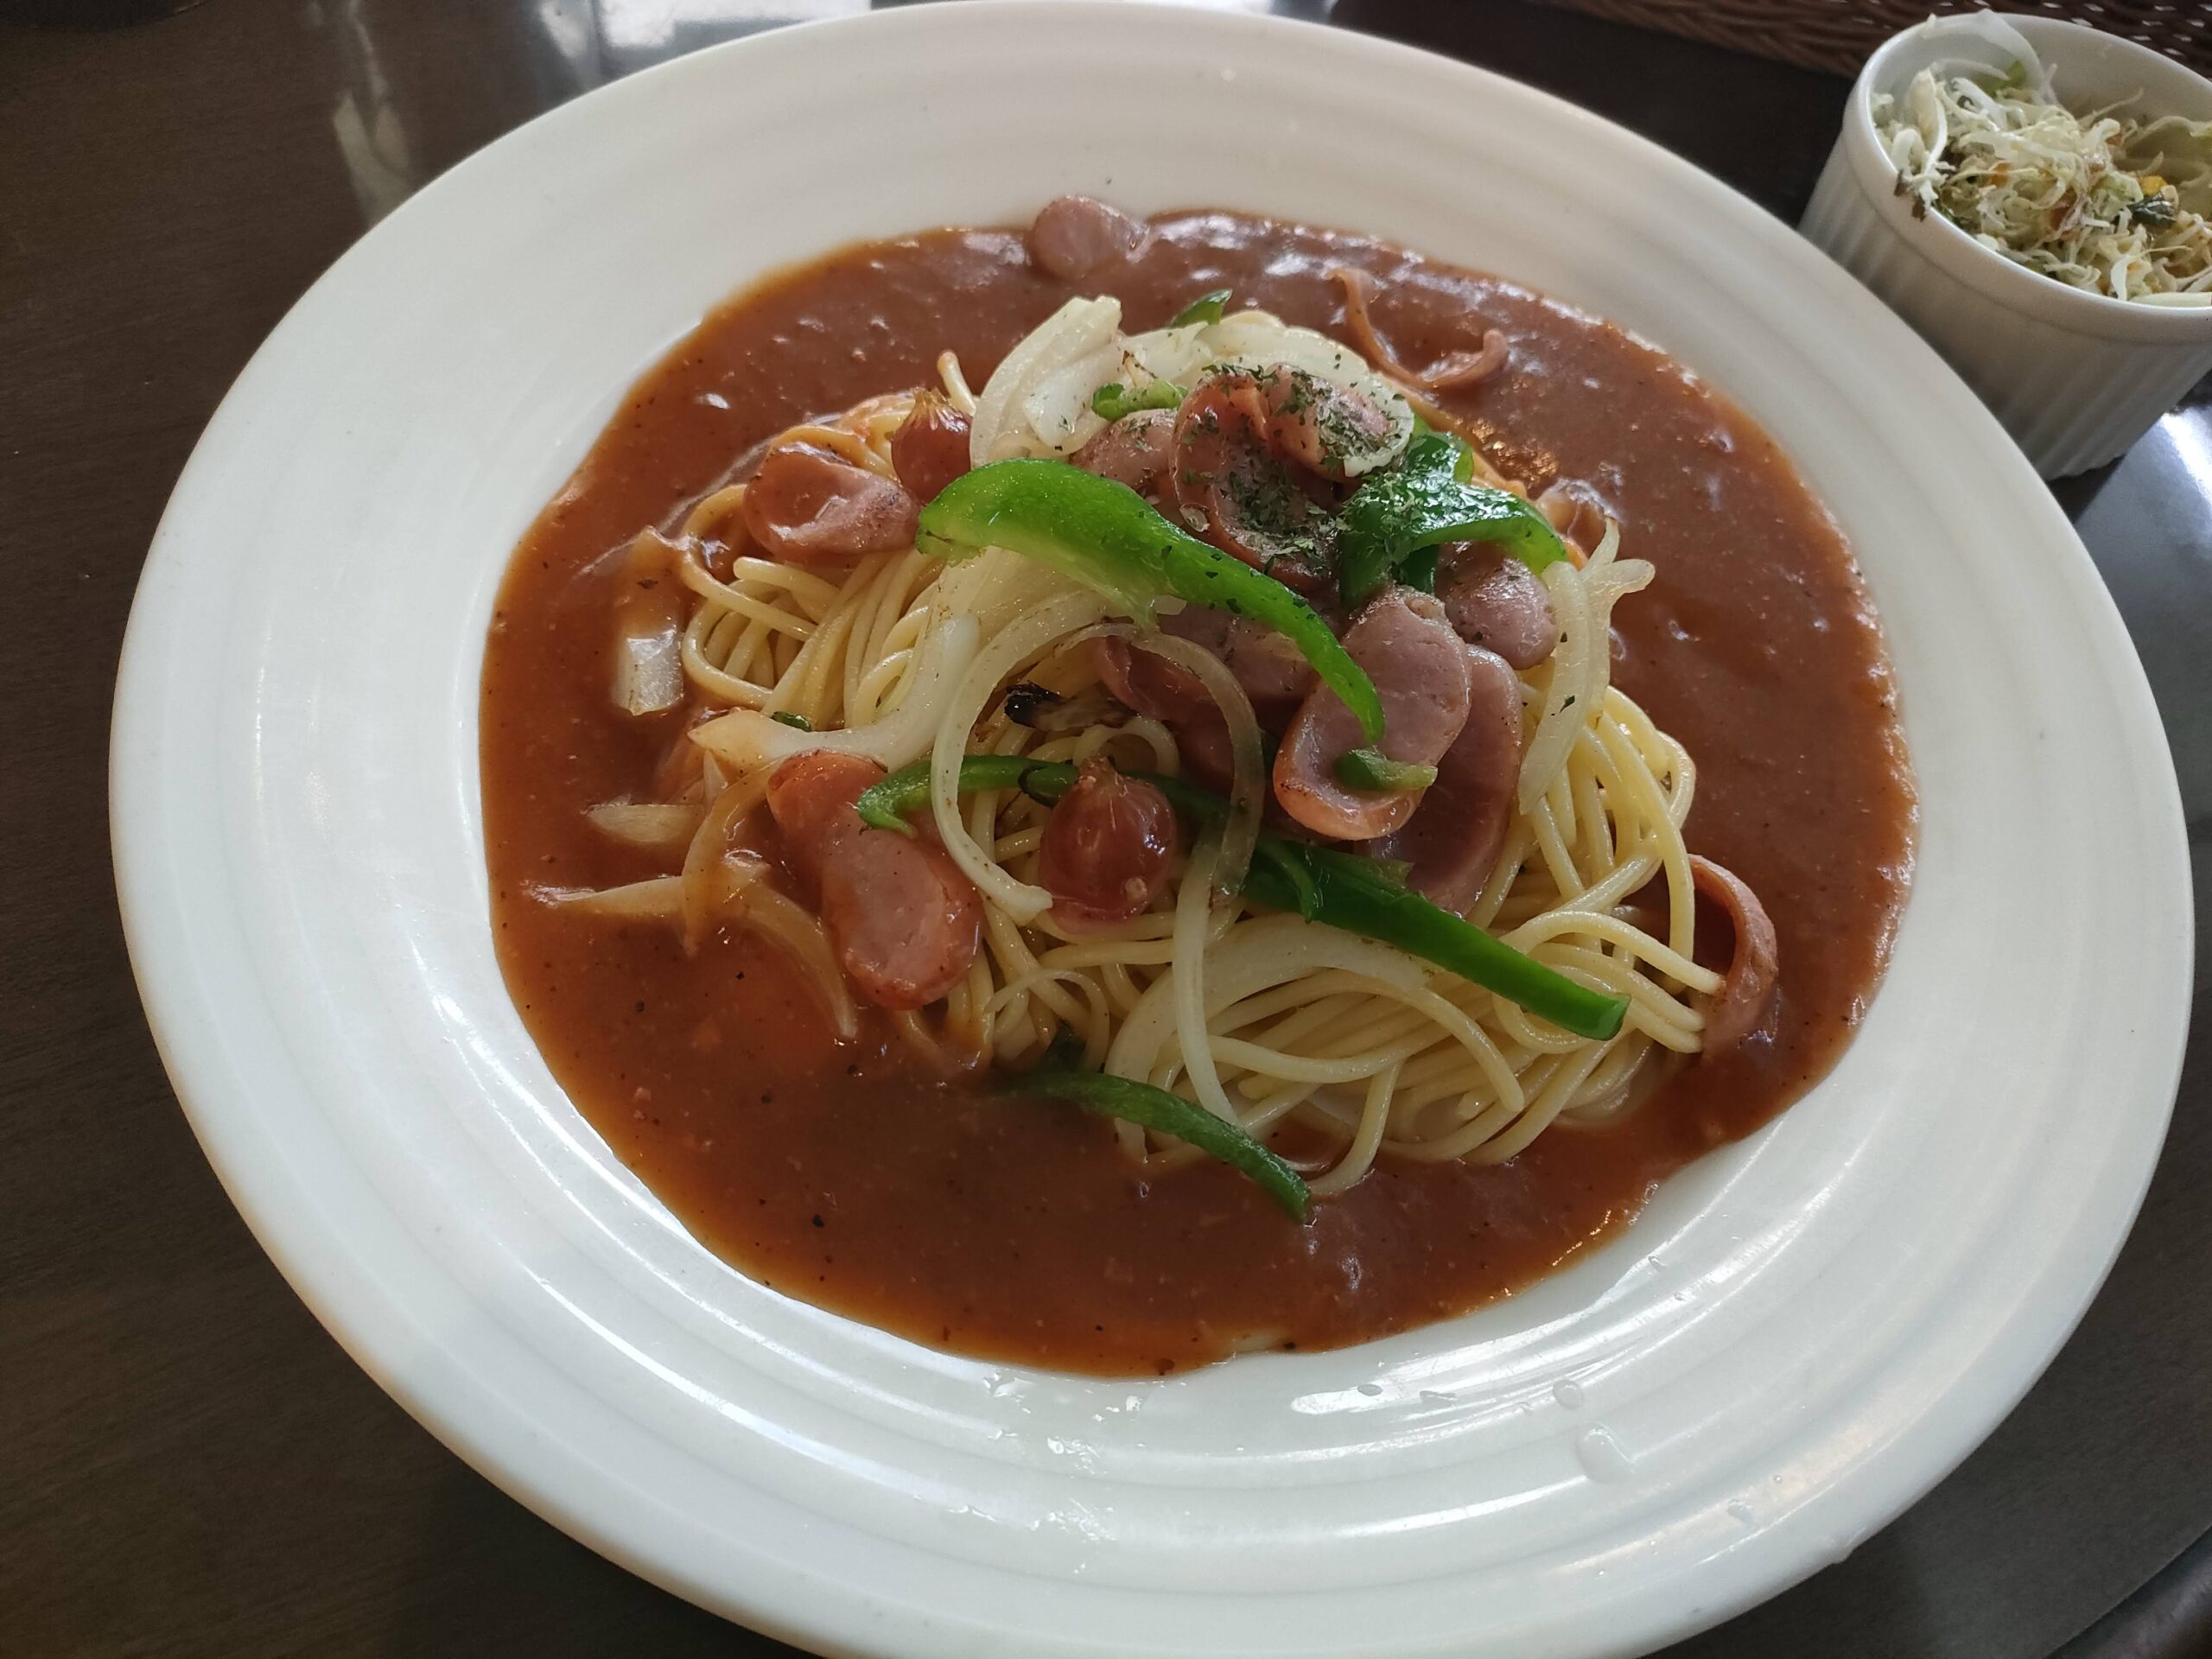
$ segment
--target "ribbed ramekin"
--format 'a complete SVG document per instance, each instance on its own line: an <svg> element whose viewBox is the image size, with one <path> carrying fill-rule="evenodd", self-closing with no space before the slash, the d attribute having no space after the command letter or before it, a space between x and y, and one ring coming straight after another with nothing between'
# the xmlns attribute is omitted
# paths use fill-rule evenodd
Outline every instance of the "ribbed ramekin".
<svg viewBox="0 0 2212 1659"><path fill-rule="evenodd" d="M1936 213L1916 219L1878 138L1871 102L1877 94L1901 95L1915 73L1938 60L1977 59L2002 72L2005 56L1965 18L1936 18L1891 38L1870 59L1853 88L1840 135L1801 224L1803 233L1853 273L1935 346L1991 407L2044 477L2056 478L2100 465L2120 455L2212 367L2212 308L2183 309L2122 302L2070 288L1996 254ZM2137 98L2142 112L2212 120L2212 82L2149 48L2079 25L2037 16L2007 16L2048 66L2057 96L2072 109L2087 111Z"/></svg>

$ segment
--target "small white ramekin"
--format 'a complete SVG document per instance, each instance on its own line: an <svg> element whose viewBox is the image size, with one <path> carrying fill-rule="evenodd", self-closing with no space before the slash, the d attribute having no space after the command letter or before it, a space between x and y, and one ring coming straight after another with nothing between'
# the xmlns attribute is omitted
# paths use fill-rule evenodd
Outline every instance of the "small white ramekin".
<svg viewBox="0 0 2212 1659"><path fill-rule="evenodd" d="M2010 58L1963 17L1936 18L1892 37L1872 54L1853 87L1840 133L1800 226L1804 234L1845 266L1934 345L1989 405L2044 478L2056 478L2100 465L2120 455L2212 367L2212 309L2179 309L2126 302L2074 289L2011 262L1934 212L1916 219L1878 138L1870 102L1878 92L1898 97L1918 70L1940 60L1976 60L2001 73ZM2070 109L2090 110L2130 99L2142 113L2212 120L2212 83L2159 53L2076 24L2040 16L2005 16L2044 60L2058 96Z"/></svg>

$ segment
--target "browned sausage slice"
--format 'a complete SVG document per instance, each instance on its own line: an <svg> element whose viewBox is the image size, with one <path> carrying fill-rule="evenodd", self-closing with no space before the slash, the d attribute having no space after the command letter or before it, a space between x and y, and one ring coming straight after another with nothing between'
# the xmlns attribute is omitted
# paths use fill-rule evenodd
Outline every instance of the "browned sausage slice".
<svg viewBox="0 0 2212 1659"><path fill-rule="evenodd" d="M1778 939L1774 925L1751 888L1726 868L1694 854L1688 859L1695 887L1727 913L1734 934L1733 950L1720 988L1707 1004L1702 1051L1709 1054L1734 1046L1753 1033L1763 1022L1774 994L1778 976Z"/></svg>
<svg viewBox="0 0 2212 1659"><path fill-rule="evenodd" d="M1225 718L1202 682L1186 669L1122 638L1109 636L1094 641L1093 651L1102 684L1111 696L1134 711L1161 721L1174 732L1185 772L1200 784L1225 791L1233 781L1233 755Z"/></svg>
<svg viewBox="0 0 2212 1659"><path fill-rule="evenodd" d="M1393 428L1389 414L1378 404L1359 393L1298 368L1275 366L1220 378L1256 434L1276 452L1303 467L1337 481L1346 478L1346 462L1375 451L1390 437Z"/></svg>
<svg viewBox="0 0 2212 1659"><path fill-rule="evenodd" d="M1382 750L1389 759L1413 765L1435 765L1449 750L1468 720L1471 692L1467 652L1433 596L1394 587L1370 603L1343 637L1345 648L1374 682L1386 715ZM1417 791L1372 793L1351 790L1335 779L1334 765L1345 752L1365 743L1357 719L1332 690L1317 684L1290 723L1276 758L1273 774L1276 798L1294 820L1317 835L1340 840L1370 840L1396 830L1413 817L1422 796Z"/></svg>
<svg viewBox="0 0 2212 1659"><path fill-rule="evenodd" d="M1179 514L1187 527L1232 556L1311 596L1328 591L1332 575L1319 538L1328 531L1327 516L1317 495L1329 493L1325 479L1292 464L1294 457L1274 441L1278 429L1297 432L1295 418L1278 415L1257 378L1245 372L1229 372L1207 378L1185 398L1175 416L1172 484Z"/></svg>
<svg viewBox="0 0 2212 1659"><path fill-rule="evenodd" d="M938 391L926 388L916 392L912 410L893 434L891 444L892 461L901 484L918 503L927 504L949 484L970 468L970 420Z"/></svg>
<svg viewBox="0 0 2212 1659"><path fill-rule="evenodd" d="M1233 754L1225 718L1205 684L1191 671L1125 639L1109 637L1094 643L1095 658L1103 689L1126 707L1166 724L1175 734L1185 772L1195 781L1224 792L1234 784ZM1293 650L1280 635L1233 618L1241 632L1225 632L1216 644L1213 620L1225 614L1194 607L1162 621L1163 630L1195 638L1223 657L1253 702L1255 714L1266 731L1281 733L1314 677L1301 657L1294 666L1281 661L1276 647Z"/></svg>
<svg viewBox="0 0 2212 1659"><path fill-rule="evenodd" d="M919 1008L945 995L967 971L979 946L982 906L976 888L942 849L930 841L868 827L832 846L822 866L822 914L846 974L863 999L891 1011Z"/></svg>
<svg viewBox="0 0 2212 1659"><path fill-rule="evenodd" d="M1126 777L1096 754L1080 766L1076 783L1052 809L1042 833L1037 880L1053 894L1052 916L1071 931L1107 926L1145 913L1164 891L1173 869L1180 837L1173 810L1161 790L1147 781Z"/></svg>
<svg viewBox="0 0 2212 1659"><path fill-rule="evenodd" d="M1076 466L1147 495L1156 494L1173 456L1175 417L1173 410L1153 410L1133 412L1113 422L1076 451L1071 459Z"/></svg>
<svg viewBox="0 0 2212 1659"><path fill-rule="evenodd" d="M1235 781L1235 754L1225 720L1217 715L1211 721L1194 721L1175 728L1182 774L1199 785L1225 797L1232 791Z"/></svg>
<svg viewBox="0 0 2212 1659"><path fill-rule="evenodd" d="M770 776L766 803L785 847L786 863L810 889L819 882L824 859L833 847L866 827L853 807L862 792L886 776L885 770L872 760L821 749L791 757L780 764Z"/></svg>
<svg viewBox="0 0 2212 1659"><path fill-rule="evenodd" d="M1439 906L1461 914L1472 906L1497 861L1511 821L1522 756L1522 701L1518 677L1500 656L1470 646L1467 654L1471 696L1466 723L1437 765L1438 777L1403 827L1374 844L1375 856L1408 862L1408 884Z"/></svg>
<svg viewBox="0 0 2212 1659"><path fill-rule="evenodd" d="M1112 696L1133 711L1172 725L1218 713L1217 705L1197 675L1125 638L1107 635L1092 642L1094 659L1102 684Z"/></svg>
<svg viewBox="0 0 2212 1659"><path fill-rule="evenodd" d="M1278 734L1316 682L1314 669L1287 637L1265 625L1208 607L1188 605L1181 611L1160 620L1161 631L1194 642L1224 662L1251 701L1262 727Z"/></svg>
<svg viewBox="0 0 2212 1659"><path fill-rule="evenodd" d="M1039 212L1027 233L1027 248L1032 263L1048 275L1071 283L1130 257L1151 234L1144 223L1094 198L1071 194L1054 199Z"/></svg>
<svg viewBox="0 0 2212 1659"><path fill-rule="evenodd" d="M1497 549L1478 543L1457 543L1442 550L1436 589L1454 629L1470 644L1496 653L1516 669L1529 669L1548 659L1558 643L1558 626L1549 594L1540 578L1522 562Z"/></svg>
<svg viewBox="0 0 2212 1659"><path fill-rule="evenodd" d="M799 564L843 564L864 555L912 545L919 503L897 482L814 445L794 442L769 449L747 488L740 511L747 530L768 557Z"/></svg>
<svg viewBox="0 0 2212 1659"><path fill-rule="evenodd" d="M1161 620L1161 631L1196 643L1223 661L1252 702L1263 728L1279 733L1316 682L1313 668L1284 636L1262 625L1207 607L1192 606ZM1196 674L1128 639L1109 636L1094 644L1095 661L1103 686L1115 698L1135 711L1177 727L1195 722L1221 722L1220 708Z"/></svg>

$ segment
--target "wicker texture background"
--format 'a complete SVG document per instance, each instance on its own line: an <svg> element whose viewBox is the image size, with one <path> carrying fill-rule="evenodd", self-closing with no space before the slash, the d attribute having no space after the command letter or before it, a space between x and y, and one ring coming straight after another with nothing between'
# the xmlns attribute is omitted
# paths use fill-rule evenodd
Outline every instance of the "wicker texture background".
<svg viewBox="0 0 2212 1659"><path fill-rule="evenodd" d="M1875 47L1891 35L1931 15L1984 10L2047 15L2085 24L2135 41L2170 55L2202 74L2212 75L2212 0L2013 0L1993 8L1936 3L1927 0L1548 0L1548 3L1611 20L1650 28L1799 66L1854 77Z"/></svg>

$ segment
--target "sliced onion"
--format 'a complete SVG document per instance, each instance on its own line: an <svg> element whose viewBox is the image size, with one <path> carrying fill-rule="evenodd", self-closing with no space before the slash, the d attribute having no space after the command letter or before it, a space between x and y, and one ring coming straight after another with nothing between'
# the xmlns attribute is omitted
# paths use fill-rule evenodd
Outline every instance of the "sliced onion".
<svg viewBox="0 0 2212 1659"><path fill-rule="evenodd" d="M1012 348L977 396L971 425L971 464L978 467L1008 456L1030 453L1017 426L1021 399L1050 375L1116 340L1122 312L1118 300L1074 297Z"/></svg>
<svg viewBox="0 0 2212 1659"><path fill-rule="evenodd" d="M948 702L976 653L980 628L974 616L954 614L936 619L918 642L913 677L893 712L867 725L825 732L806 732L784 724L757 710L737 709L695 727L690 735L739 774L804 753L825 750L862 756L893 771L927 753Z"/></svg>
<svg viewBox="0 0 2212 1659"><path fill-rule="evenodd" d="M1086 589L1061 594L1029 610L998 632L971 660L957 690L944 707L934 736L931 767L931 810L945 850L982 893L1017 923L1026 925L1051 906L1053 896L1045 888L1020 881L985 855L963 823L957 794L958 772L974 728L1004 680L1058 639L1096 621L1105 609L1105 601Z"/></svg>
<svg viewBox="0 0 2212 1659"><path fill-rule="evenodd" d="M675 921L680 918L683 882L681 876L669 875L605 889L537 888L535 895L551 906L607 918L627 920Z"/></svg>
<svg viewBox="0 0 2212 1659"><path fill-rule="evenodd" d="M684 855L681 878L683 883L682 913L683 946L688 955L696 951L724 901L726 887L722 874L724 859L733 831L766 800L769 773L764 767L741 774L708 804Z"/></svg>
<svg viewBox="0 0 2212 1659"><path fill-rule="evenodd" d="M1116 626L1096 631L1128 638L1137 646L1185 668L1200 680L1224 715L1231 746L1233 769L1229 812L1222 830L1220 855L1214 863L1211 900L1217 905L1231 901L1242 891L1259 833L1268 787L1261 731L1248 694L1223 660L1196 642L1161 632L1139 634L1135 628Z"/></svg>
<svg viewBox="0 0 2212 1659"><path fill-rule="evenodd" d="M624 712L637 715L662 712L677 706L685 695L680 631L672 624L649 633L620 635L616 646L613 701Z"/></svg>
<svg viewBox="0 0 2212 1659"><path fill-rule="evenodd" d="M938 578L935 592L938 604L946 613L975 618L983 638L990 638L1017 617L1052 597L1084 590L1081 584L1046 563L1003 548L988 546L975 555L948 566Z"/></svg>
<svg viewBox="0 0 2212 1659"><path fill-rule="evenodd" d="M1176 327L1164 328L1126 337L1122 342L1123 354L1150 378L1166 380L1187 389L1213 355L1203 338L1211 324L1195 323Z"/></svg>
<svg viewBox="0 0 2212 1659"><path fill-rule="evenodd" d="M1124 360L1118 334L1104 345L1050 372L1026 391L1018 402L1022 423L1046 453L1069 455L1103 429L1107 423L1091 406L1092 395L1100 387L1121 378Z"/></svg>
<svg viewBox="0 0 2212 1659"><path fill-rule="evenodd" d="M1202 337L1214 361L1255 372L1279 365L1302 371L1368 398L1384 411L1392 423L1389 436L1373 448L1344 458L1343 469L1347 476L1358 476L1389 464L1402 454L1413 435L1415 413L1403 393L1349 347L1313 330L1294 327L1266 312L1248 309L1208 327Z"/></svg>
<svg viewBox="0 0 2212 1659"><path fill-rule="evenodd" d="M1221 842L1210 833L1202 835L1194 849L1176 903L1171 963L1167 976L1173 986L1173 1009L1184 1069L1199 1103L1214 1115L1233 1123L1240 1118L1221 1084L1209 1039L1205 988L1210 893L1221 864Z"/></svg>
<svg viewBox="0 0 2212 1659"><path fill-rule="evenodd" d="M766 863L751 853L737 851L722 860L714 907L717 912L779 943L789 951L823 1003L840 1037L850 1041L858 1033L854 1003L823 926L812 914L768 884ZM681 919L685 878L673 874L602 890L539 889L538 897L558 907L613 919L674 923Z"/></svg>
<svg viewBox="0 0 2212 1659"><path fill-rule="evenodd" d="M613 698L617 707L633 715L654 714L676 707L685 696L682 641L686 590L675 574L681 554L677 546L648 528L634 539L624 563L621 594L616 604Z"/></svg>
<svg viewBox="0 0 2212 1659"><path fill-rule="evenodd" d="M1418 390L1424 415L1436 407L1430 399L1444 391L1480 383L1503 367L1510 358L1510 343L1502 330L1485 328L1479 350L1457 352L1424 370L1415 370L1398 359L1375 326L1369 309L1376 283L1373 274L1356 266L1337 265L1327 274L1343 288L1348 328L1369 352L1371 363L1408 389L1408 403L1417 401L1409 394ZM1441 424L1431 415L1432 424Z"/></svg>
<svg viewBox="0 0 2212 1659"><path fill-rule="evenodd" d="M726 911L741 925L775 940L790 952L823 1003L840 1037L849 1041L857 1035L857 1017L850 992L823 924L812 914L769 884L766 861L742 851L728 854L723 863Z"/></svg>
<svg viewBox="0 0 2212 1659"><path fill-rule="evenodd" d="M702 810L699 805L610 802L592 807L586 815L594 826L613 839L630 846L653 851L673 851L688 845L702 820Z"/></svg>

